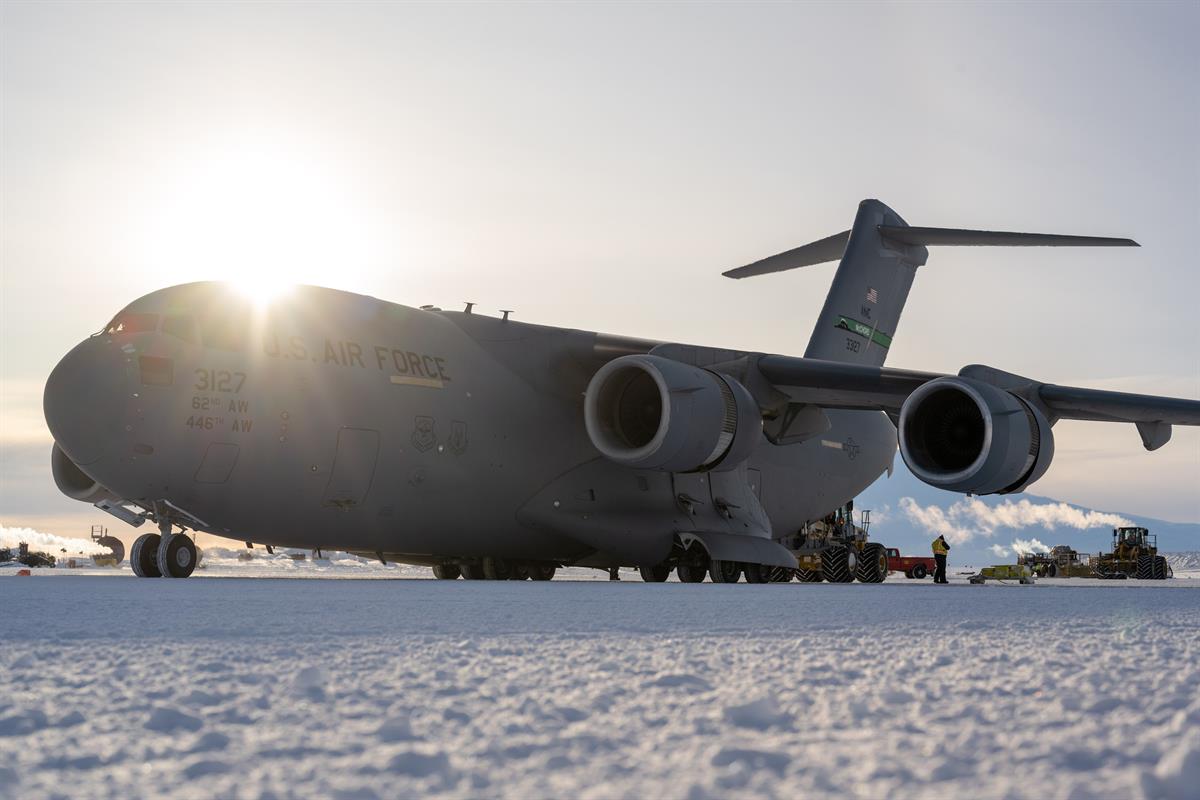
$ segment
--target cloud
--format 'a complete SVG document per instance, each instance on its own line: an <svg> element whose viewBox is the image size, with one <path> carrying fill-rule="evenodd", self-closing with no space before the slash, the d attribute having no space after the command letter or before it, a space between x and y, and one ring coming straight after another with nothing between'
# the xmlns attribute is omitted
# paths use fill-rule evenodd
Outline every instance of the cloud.
<svg viewBox="0 0 1200 800"><path fill-rule="evenodd" d="M1010 553L1009 549L998 544L990 545L991 552L998 557L1003 558L1007 557Z"/></svg>
<svg viewBox="0 0 1200 800"><path fill-rule="evenodd" d="M1050 547L1035 538L1029 540L1015 539L1012 543L1012 547L1013 551L1020 555L1032 553L1049 553Z"/></svg>
<svg viewBox="0 0 1200 800"><path fill-rule="evenodd" d="M64 548L71 554L83 553L88 555L98 553L109 553L108 549L89 540L61 536L42 532L29 528L0 526L0 547L16 549L21 542L28 543L32 551L44 551L56 555Z"/></svg>
<svg viewBox="0 0 1200 800"><path fill-rule="evenodd" d="M937 505L921 506L911 496L900 499L900 508L910 521L946 538L952 544L964 543L978 536L990 537L1000 528L1019 530L1036 526L1049 530L1064 527L1080 530L1129 526L1133 523L1117 514L1080 509L1063 502L1036 504L1026 499L1014 502L1009 499L992 507L976 497L964 498L944 509Z"/></svg>

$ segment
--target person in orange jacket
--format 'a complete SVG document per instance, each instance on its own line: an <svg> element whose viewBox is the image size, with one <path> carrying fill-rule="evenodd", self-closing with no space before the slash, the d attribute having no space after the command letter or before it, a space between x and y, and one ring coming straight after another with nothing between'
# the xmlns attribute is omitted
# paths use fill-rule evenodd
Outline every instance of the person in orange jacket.
<svg viewBox="0 0 1200 800"><path fill-rule="evenodd" d="M947 584L946 571L946 564L947 556L950 546L943 536L939 534L939 537L932 542L932 550L935 561L934 583L943 584Z"/></svg>

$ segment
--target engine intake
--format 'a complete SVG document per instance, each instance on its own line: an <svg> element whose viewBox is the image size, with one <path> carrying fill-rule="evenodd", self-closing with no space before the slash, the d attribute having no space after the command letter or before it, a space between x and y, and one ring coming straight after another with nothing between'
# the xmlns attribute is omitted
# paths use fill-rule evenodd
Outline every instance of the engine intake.
<svg viewBox="0 0 1200 800"><path fill-rule="evenodd" d="M628 467L683 472L733 468L748 458L761 437L762 421L758 405L745 387L731 377L655 355L627 355L605 364L591 379L585 395L585 424L592 443L606 457Z"/></svg>
<svg viewBox="0 0 1200 800"><path fill-rule="evenodd" d="M106 499L118 499L113 493L84 473L55 442L52 452L52 473L57 486L62 493L70 498L91 503Z"/></svg>
<svg viewBox="0 0 1200 800"><path fill-rule="evenodd" d="M899 440L902 457L912 472L924 482L943 489L974 494L1005 494L1020 491L1041 477L1050 465L1054 449L1051 427L1044 415L1016 395L980 381L959 377L945 377L926 382L909 396L901 409L899 425Z"/></svg>

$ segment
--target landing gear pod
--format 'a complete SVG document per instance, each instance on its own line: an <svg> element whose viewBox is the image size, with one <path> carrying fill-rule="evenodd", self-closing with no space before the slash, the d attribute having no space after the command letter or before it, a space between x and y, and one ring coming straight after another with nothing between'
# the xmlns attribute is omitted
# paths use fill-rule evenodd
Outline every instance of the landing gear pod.
<svg viewBox="0 0 1200 800"><path fill-rule="evenodd" d="M592 378L585 394L585 424L592 443L606 458L633 468L685 472L732 468L748 458L761 437L762 421L758 405L745 387L728 376L654 355L627 355L605 364Z"/></svg>
<svg viewBox="0 0 1200 800"><path fill-rule="evenodd" d="M1054 447L1050 424L1043 414L1016 395L980 381L959 377L943 377L923 384L909 396L900 411L899 441L902 457L912 472L924 482L942 489L973 494L1011 493L1020 491L1043 475L1051 463Z"/></svg>

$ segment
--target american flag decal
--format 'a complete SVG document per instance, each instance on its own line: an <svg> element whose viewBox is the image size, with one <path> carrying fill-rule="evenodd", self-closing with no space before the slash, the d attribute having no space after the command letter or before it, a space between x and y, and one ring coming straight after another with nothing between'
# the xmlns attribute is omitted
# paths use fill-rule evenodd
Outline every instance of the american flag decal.
<svg viewBox="0 0 1200 800"><path fill-rule="evenodd" d="M874 288L868 288L866 295L866 300L875 305L878 301L878 291Z"/></svg>

